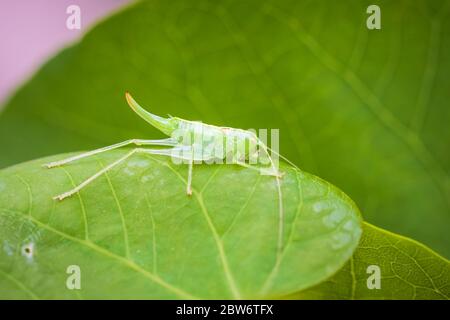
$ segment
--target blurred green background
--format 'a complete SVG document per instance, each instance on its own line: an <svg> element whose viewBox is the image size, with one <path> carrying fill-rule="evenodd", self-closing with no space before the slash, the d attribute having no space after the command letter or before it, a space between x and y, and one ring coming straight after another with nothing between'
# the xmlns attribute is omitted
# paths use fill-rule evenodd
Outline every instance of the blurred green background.
<svg viewBox="0 0 450 320"><path fill-rule="evenodd" d="M357 204L366 220L386 229L414 238L450 258L449 119L450 29L448 1L376 1L381 8L382 30L366 29L367 9L372 1L191 1L141 1L96 26L80 43L65 50L47 63L8 103L0 116L0 168L49 154L95 148L131 138L160 138L161 134L136 117L126 106L123 93L128 89L142 105L157 114L169 114L219 125L247 128L280 128L281 153L305 170L322 177L345 191Z"/></svg>

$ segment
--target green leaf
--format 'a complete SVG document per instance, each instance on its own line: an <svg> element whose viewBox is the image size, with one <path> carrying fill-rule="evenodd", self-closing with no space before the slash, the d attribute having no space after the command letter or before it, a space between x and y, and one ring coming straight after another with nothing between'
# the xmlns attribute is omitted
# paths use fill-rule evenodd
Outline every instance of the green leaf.
<svg viewBox="0 0 450 320"><path fill-rule="evenodd" d="M42 164L68 156L62 155L21 164L0 171L0 298L97 298L253 298L285 295L319 283L338 271L351 256L356 247L361 233L359 211L347 196L330 184L314 176L286 166L280 168L285 174L282 180L284 215L283 251L277 254L277 241L279 233L278 194L274 177L260 175L257 171L232 165L194 165L193 185L194 191L192 198L186 195L187 165L174 165L168 158L136 155L90 184L78 194L61 202L53 201L52 197L67 191L104 167L123 156L127 150L117 150L92 158L84 159L64 167L51 169L43 168ZM75 264L81 268L81 290L66 289L67 267Z"/></svg>
<svg viewBox="0 0 450 320"><path fill-rule="evenodd" d="M450 299L450 265L449 261L441 257L421 244L407 238L384 231L364 222L363 227L363 235L358 247L350 261L335 275L326 281L314 287L287 297L291 299L420 299ZM367 267L375 265L379 267L381 278L380 289L369 289L367 284L368 279L374 272Z"/></svg>
<svg viewBox="0 0 450 320"><path fill-rule="evenodd" d="M450 152L447 144L450 139L449 77L450 70L450 24L445 22L449 7L448 1L378 1L382 14L382 30L367 30L366 23L368 1L291 1L287 0L253 1L170 1L155 0L139 3L98 25L77 45L64 51L52 60L13 98L0 118L0 167L47 155L95 148L131 138L156 138L156 131L150 129L127 108L122 94L129 89L139 102L157 114L167 114L214 124L244 128L280 128L281 152L306 171L311 172L342 188L359 204L366 220L387 229L415 238L450 257L450 179Z"/></svg>

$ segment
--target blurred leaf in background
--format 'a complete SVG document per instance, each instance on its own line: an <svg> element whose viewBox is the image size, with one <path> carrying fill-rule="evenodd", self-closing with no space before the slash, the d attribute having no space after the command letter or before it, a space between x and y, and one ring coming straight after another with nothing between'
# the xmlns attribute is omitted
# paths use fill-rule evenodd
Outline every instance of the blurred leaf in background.
<svg viewBox="0 0 450 320"><path fill-rule="evenodd" d="M446 256L450 257L450 235L449 148L450 92L448 88L450 69L450 25L447 18L449 10L448 1L378 1L382 11L382 30L367 30L366 24L368 1L255 1L155 1L141 2L103 22L86 35L81 43L64 51L45 65L31 81L26 84L8 104L0 117L0 166L5 166L45 155L98 147L131 138L160 137L158 133L137 118L126 106L123 95L129 89L142 104L157 114L169 114L215 124L246 128L280 128L281 152L300 166L340 187L358 204L366 220L389 230L413 237Z"/></svg>

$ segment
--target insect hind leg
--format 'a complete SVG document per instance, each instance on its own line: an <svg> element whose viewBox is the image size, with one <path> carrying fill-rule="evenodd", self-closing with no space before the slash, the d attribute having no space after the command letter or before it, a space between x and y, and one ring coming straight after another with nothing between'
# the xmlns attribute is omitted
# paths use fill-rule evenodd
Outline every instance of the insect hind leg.
<svg viewBox="0 0 450 320"><path fill-rule="evenodd" d="M155 140L133 139L124 141L119 143L94 150L80 154L61 160L52 162L44 165L44 167L51 168L57 167L77 160L95 155L101 153L116 149L125 146L132 144L139 146L142 145L153 145L170 146L174 146L178 143L174 139L170 138L166 138L168 139Z"/></svg>
<svg viewBox="0 0 450 320"><path fill-rule="evenodd" d="M284 246L284 241L283 243L284 235L284 216L283 197L283 193L282 193L280 177L277 174L275 177L277 185L278 196L279 222L278 229L277 252L277 263L281 259ZM263 150L267 156L271 164L271 168L278 173L279 172L278 165L276 166L271 156L268 151L268 147L257 137L258 144Z"/></svg>
<svg viewBox="0 0 450 320"><path fill-rule="evenodd" d="M270 169L266 168L260 167L246 163L247 162L237 161L233 161L234 164L244 167L249 169L258 171L260 174L264 175L273 176L278 178L282 178L284 174L284 172L280 172L279 170L275 170L271 165Z"/></svg>

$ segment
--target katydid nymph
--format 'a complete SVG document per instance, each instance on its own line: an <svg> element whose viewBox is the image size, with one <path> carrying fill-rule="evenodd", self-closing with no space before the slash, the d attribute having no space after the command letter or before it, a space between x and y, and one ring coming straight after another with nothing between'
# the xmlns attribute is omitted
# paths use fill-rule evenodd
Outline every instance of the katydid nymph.
<svg viewBox="0 0 450 320"><path fill-rule="evenodd" d="M75 194L102 175L122 163L135 154L144 154L166 156L182 161L188 165L188 175L186 187L186 192L188 196L192 195L192 173L194 164L210 162L227 159L226 164L233 164L260 171L260 173L274 177L278 194L279 230L278 249L281 248L283 237L283 220L284 216L282 200L281 181L282 174L275 165L269 150L278 155L283 157L265 145L252 131L234 128L216 126L196 121L190 121L175 117L164 118L148 112L137 103L128 92L124 95L131 109L146 121L170 138L157 140L131 139L116 144L73 156L69 158L45 164L48 169L64 165L74 161L122 147L132 145L137 146L123 156L96 173L71 190L54 197L55 200L63 200ZM263 157L267 160L265 165L257 166L253 164ZM161 148L149 148L156 145ZM243 146L243 148L236 148L236 146Z"/></svg>

